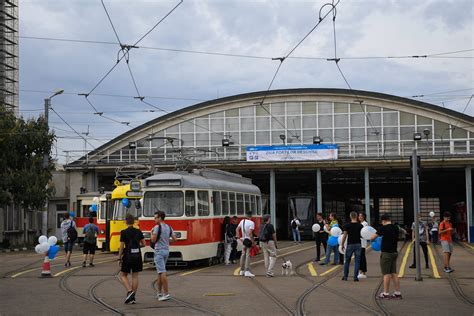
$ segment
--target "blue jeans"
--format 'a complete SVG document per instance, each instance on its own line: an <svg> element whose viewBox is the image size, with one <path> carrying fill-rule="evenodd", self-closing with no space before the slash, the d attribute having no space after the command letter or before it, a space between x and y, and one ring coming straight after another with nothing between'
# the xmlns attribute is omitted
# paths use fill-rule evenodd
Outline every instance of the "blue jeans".
<svg viewBox="0 0 474 316"><path fill-rule="evenodd" d="M355 258L354 273L354 279L358 279L357 278L359 271L361 252L361 244L348 244L346 250L345 254L344 273L344 278L347 278L349 274L349 268L351 260L352 255L354 254Z"/></svg>
<svg viewBox="0 0 474 316"><path fill-rule="evenodd" d="M296 242L300 242L301 240L300 232L299 229L292 229L293 239Z"/></svg>
<svg viewBox="0 0 474 316"><path fill-rule="evenodd" d="M160 274L162 273L166 273L166 263L168 259L169 254L169 250L166 250L162 249L160 250L155 250L154 259L155 264L157 272Z"/></svg>
<svg viewBox="0 0 474 316"><path fill-rule="evenodd" d="M326 250L326 258L324 262L326 264L328 264L330 260L331 252L334 252L334 264L338 264L339 262L339 254L338 245L334 246L330 246L328 243Z"/></svg>

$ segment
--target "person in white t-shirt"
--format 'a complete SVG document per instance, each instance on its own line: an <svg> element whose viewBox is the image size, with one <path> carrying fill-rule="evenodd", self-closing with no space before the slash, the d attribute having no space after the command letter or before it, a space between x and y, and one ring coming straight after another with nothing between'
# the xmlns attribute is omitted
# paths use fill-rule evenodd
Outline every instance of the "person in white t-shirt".
<svg viewBox="0 0 474 316"><path fill-rule="evenodd" d="M239 224L237 228L237 236L243 245L242 254L240 260L240 276L253 277L256 276L249 271L250 264L250 250L254 242L253 234L255 227L255 223L251 219L252 214L247 212L246 218L242 220Z"/></svg>
<svg viewBox="0 0 474 316"><path fill-rule="evenodd" d="M360 262L358 279L365 278L367 278L366 274L367 270L367 263L366 256L365 252L367 247L367 240L363 238L361 238L361 251ZM369 225L368 224L366 220L366 214L363 212L359 212L358 217L359 222L365 227Z"/></svg>

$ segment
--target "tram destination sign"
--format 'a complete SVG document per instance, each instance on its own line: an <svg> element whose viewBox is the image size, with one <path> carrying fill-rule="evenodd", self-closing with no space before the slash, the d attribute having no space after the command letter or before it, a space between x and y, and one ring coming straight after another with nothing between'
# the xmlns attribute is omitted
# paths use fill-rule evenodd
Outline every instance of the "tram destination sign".
<svg viewBox="0 0 474 316"><path fill-rule="evenodd" d="M335 144L321 144L319 145L299 145L277 146L250 146L246 147L246 161L306 161L329 160L337 159L338 155L338 146Z"/></svg>

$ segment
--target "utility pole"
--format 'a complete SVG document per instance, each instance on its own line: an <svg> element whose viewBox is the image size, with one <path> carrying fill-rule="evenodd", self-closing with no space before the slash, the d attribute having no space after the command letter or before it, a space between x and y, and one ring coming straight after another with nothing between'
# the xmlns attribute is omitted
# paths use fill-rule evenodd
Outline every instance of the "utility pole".
<svg viewBox="0 0 474 316"><path fill-rule="evenodd" d="M420 247L419 224L420 207L419 194L419 159L416 148L413 151L411 158L412 171L413 187L413 193L414 219L415 225L414 229L415 241L415 254L416 274L415 281L422 281L421 273L420 256Z"/></svg>

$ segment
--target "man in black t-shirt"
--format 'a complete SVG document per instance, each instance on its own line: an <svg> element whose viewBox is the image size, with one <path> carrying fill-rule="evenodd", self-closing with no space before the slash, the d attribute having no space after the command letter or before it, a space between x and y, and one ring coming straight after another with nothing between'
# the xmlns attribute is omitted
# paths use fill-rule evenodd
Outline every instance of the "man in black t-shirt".
<svg viewBox="0 0 474 316"><path fill-rule="evenodd" d="M319 231L315 233L316 249L316 259L313 261L316 262L320 261L320 256L321 250L320 252L321 244L322 244L324 248L324 253L326 253L326 251L328 235L323 229L326 223L325 222L323 218L323 214L321 213L317 213L316 218L316 223L314 224L318 224L320 226L320 230Z"/></svg>
<svg viewBox="0 0 474 316"><path fill-rule="evenodd" d="M139 229L133 227L135 219L132 214L126 214L126 220L127 228L121 231L120 238L119 259L119 263L121 267L121 273L120 277L124 286L127 290L127 294L124 303L127 304L135 304L135 295L138 288L139 279L138 274L143 268L143 266L140 248L146 245L143 234ZM132 275L132 285L129 284L128 275L131 271Z"/></svg>
<svg viewBox="0 0 474 316"><path fill-rule="evenodd" d="M377 233L373 235L371 239L373 240L380 236L382 237L381 249L380 264L381 270L383 277L383 282L384 290L378 297L382 299L401 299L402 297L400 290L400 282L397 274L396 263L398 255L397 249L399 230L398 226L391 223L390 216L387 214L383 214L381 218L383 226L377 230ZM395 289L394 294L390 295L389 293L390 283L391 279L393 281Z"/></svg>
<svg viewBox="0 0 474 316"><path fill-rule="evenodd" d="M276 233L274 227L270 222L270 215L264 215L262 219L262 224L260 228L259 240L264 256L264 260L266 271L266 277L273 277L274 273L273 270L276 262L277 250L276 252L277 244Z"/></svg>
<svg viewBox="0 0 474 316"><path fill-rule="evenodd" d="M351 222L344 225L344 234L341 243L342 250L345 251L344 275L342 279L343 281L347 281L351 259L353 253L355 257L354 274L353 279L357 282L359 281L358 276L360 261L361 249L361 245L360 232L363 227L364 226L357 221L357 212L351 212L350 214ZM347 249L345 249L345 242L347 238Z"/></svg>

